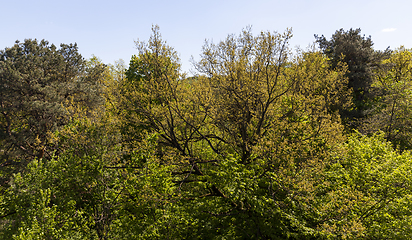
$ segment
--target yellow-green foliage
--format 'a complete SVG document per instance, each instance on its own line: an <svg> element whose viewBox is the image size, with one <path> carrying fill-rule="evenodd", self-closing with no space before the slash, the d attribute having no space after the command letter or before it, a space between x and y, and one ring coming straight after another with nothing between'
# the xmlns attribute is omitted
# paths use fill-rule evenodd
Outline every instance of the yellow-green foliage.
<svg viewBox="0 0 412 240"><path fill-rule="evenodd" d="M199 61L193 63L198 74L188 78L181 71L177 52L163 41L156 25L148 42L136 42L138 53L133 56L127 69L121 64L105 67L99 74L103 103L96 108L91 108L74 99L65 103L69 116L65 125L49 132L49 144L55 149L53 157L33 160L26 170L12 176L9 188L2 188L0 196L0 238L31 239L394 239L411 238L410 174L412 157L408 151L398 152L384 139L391 131L368 136L344 134L339 111L350 106L351 93L348 89L347 66L341 62L331 67L330 62L322 53L314 50L292 52L287 45L293 33L262 32L255 36L250 27L217 43L205 41ZM408 71L398 71L396 67L407 60L410 52L401 49L388 60L386 71L378 72L376 86L390 93L386 95L381 106L376 106L377 111L385 111L387 102L406 103ZM91 66L102 66L96 57L87 62ZM394 83L398 75L404 77Z"/></svg>
<svg viewBox="0 0 412 240"><path fill-rule="evenodd" d="M368 118L363 125L362 130L367 133L374 132L380 130L386 133L386 138L394 143L398 147L402 149L411 149L412 145L412 127L411 117L412 112L411 105L412 84L411 80L412 74L412 50L401 47L392 53L389 59L383 61L382 67L376 70L374 85L380 92L373 110Z"/></svg>
<svg viewBox="0 0 412 240"><path fill-rule="evenodd" d="M393 149L391 144L383 139L385 135L381 132L370 137L363 136L357 133L349 137L348 142L331 151L331 161L324 173L326 185L320 186L321 193L319 211L323 216L324 220L320 226L322 230L336 237L347 239L357 239L361 238L372 239L409 239L411 235L411 210L409 201L411 197L411 188L412 180L409 173L412 169L412 157L410 152L399 153Z"/></svg>

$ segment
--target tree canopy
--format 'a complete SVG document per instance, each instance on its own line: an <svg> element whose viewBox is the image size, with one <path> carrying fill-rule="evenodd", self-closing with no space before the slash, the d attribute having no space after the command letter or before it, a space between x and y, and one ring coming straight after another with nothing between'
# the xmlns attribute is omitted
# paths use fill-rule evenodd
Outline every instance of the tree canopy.
<svg viewBox="0 0 412 240"><path fill-rule="evenodd" d="M57 151L56 146L51 145L50 136L54 131L68 122L70 118L70 112L67 107L73 104L79 104L86 107L95 107L101 100L101 92L99 79L105 67L101 65L89 66L79 53L76 44L63 44L58 48L44 40L40 41L27 39L23 42L16 42L13 47L0 51L0 131L2 151L0 152L1 170L5 175L8 168L19 170L34 158L51 157L53 151ZM7 176L1 184L7 184Z"/></svg>
<svg viewBox="0 0 412 240"><path fill-rule="evenodd" d="M402 47L395 51L383 53L373 50L371 38L360 37L360 29L336 32L330 41L323 37L316 37L322 51L312 49L295 51L288 46L293 34L289 28L282 32L263 31L254 35L251 28L244 28L239 35L231 34L220 42L206 41L199 59L192 62L197 74L188 78L181 70L178 53L163 40L158 26L153 26L152 35L147 42L136 41L137 52L126 67L122 61L106 66L96 56L86 61L81 57L75 44L56 46L45 41L26 40L0 52L1 153L0 172L2 179L0 194L0 238L5 239L402 239L411 237L411 188L410 115L408 110L411 51ZM355 124L348 124L346 112L364 111ZM368 98L355 98L368 92ZM357 100L363 101L368 107L362 107Z"/></svg>
<svg viewBox="0 0 412 240"><path fill-rule="evenodd" d="M362 118L366 115L374 96L371 88L373 80L374 70L380 64L382 60L388 57L390 53L389 49L382 51L377 51L373 49L373 44L371 36L367 37L361 35L361 29L351 29L348 30L340 29L333 34L330 40L327 40L325 36L321 36L315 35L316 41L322 51L329 59L331 68L334 68L344 62L348 68L346 75L349 79L347 86L353 93L352 100L353 98L354 108L347 108L341 109L341 114L344 119L348 121L352 121L352 125L357 123L353 123L354 119Z"/></svg>

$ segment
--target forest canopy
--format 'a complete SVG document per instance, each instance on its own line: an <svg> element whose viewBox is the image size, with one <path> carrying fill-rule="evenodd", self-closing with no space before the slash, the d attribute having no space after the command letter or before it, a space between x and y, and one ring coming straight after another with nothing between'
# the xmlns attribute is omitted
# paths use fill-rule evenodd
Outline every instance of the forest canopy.
<svg viewBox="0 0 412 240"><path fill-rule="evenodd" d="M293 50L288 44L293 35L290 29L280 32L263 31L254 35L251 28L244 28L239 35L231 34L217 44L206 40L199 60L193 60L194 75L189 77L181 70L179 55L162 37L158 26L153 26L149 41L136 41L137 53L132 56L128 67L121 61L106 66L96 57L85 60L79 52L76 44L61 44L59 48L45 40L28 39L0 52L0 239L407 239L412 237L412 199L411 112L411 88L412 50L401 46L395 50L378 51L373 49L372 39L361 34L361 29L339 30L329 38L315 35L316 47L306 50Z"/></svg>

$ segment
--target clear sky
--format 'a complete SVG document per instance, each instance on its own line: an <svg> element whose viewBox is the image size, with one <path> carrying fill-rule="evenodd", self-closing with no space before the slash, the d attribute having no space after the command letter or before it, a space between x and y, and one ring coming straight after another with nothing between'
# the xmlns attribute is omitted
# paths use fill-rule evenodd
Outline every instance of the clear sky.
<svg viewBox="0 0 412 240"><path fill-rule="evenodd" d="M96 55L105 63L112 63L116 60L122 59L127 63L136 52L134 40L148 40L153 23L159 25L163 39L180 54L183 71L191 70L190 57L198 58L205 39L211 39L215 42L222 40L230 33L238 34L244 27L251 25L255 33L268 30L282 32L288 27L292 28L294 36L290 45L305 48L314 41L314 34L323 35L329 39L334 32L339 29L362 28L362 34L371 35L375 49L382 50L389 46L392 50L402 45L412 49L412 0L347 0L343 1L331 0L248 0L210 0L206 1L188 0L176 0L172 1L160 0L129 1L123 0L72 0L68 1L56 0L0 0L0 14L2 21L0 32L0 49L12 46L16 40L22 40L29 38L45 39L57 45L61 43L77 43L81 54L86 58Z"/></svg>

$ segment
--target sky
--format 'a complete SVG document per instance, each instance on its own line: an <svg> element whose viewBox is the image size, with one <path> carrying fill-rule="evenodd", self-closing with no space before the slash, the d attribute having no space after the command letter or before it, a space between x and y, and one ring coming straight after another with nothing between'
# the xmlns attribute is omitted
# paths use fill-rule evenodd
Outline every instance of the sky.
<svg viewBox="0 0 412 240"><path fill-rule="evenodd" d="M163 39L179 53L183 71L188 72L192 69L191 56L197 61L206 38L216 43L225 39L228 34L239 34L246 26L251 26L255 35L261 31L282 32L291 27L294 35L290 42L291 47L306 48L315 42L314 34L323 35L328 39L339 29L361 28L361 33L371 37L376 50L395 49L403 45L407 48L412 48L412 13L412 0L347 0L343 1L333 0L248 0L210 0L206 1L188 0L176 0L172 1L160 0L129 1L123 0L72 0L68 1L56 0L0 0L0 12L3 20L0 30L0 50L12 46L16 40L22 41L28 38L45 39L56 45L73 43L77 43L82 57L89 58L94 55L107 64L112 64L121 58L127 65L132 55L136 54L135 41L147 41L151 34L151 25L158 25Z"/></svg>

